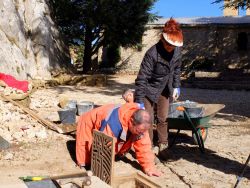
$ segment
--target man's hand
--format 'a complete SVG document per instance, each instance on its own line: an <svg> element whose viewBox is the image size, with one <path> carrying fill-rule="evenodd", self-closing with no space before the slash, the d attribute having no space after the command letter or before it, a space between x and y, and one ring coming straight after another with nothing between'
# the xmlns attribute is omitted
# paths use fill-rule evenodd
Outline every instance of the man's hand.
<svg viewBox="0 0 250 188"><path fill-rule="evenodd" d="M174 102L175 101L179 98L180 94L180 88L174 88L172 97L173 97Z"/></svg>
<svg viewBox="0 0 250 188"><path fill-rule="evenodd" d="M145 170L145 173L149 176L157 176L158 177L162 175L162 172L159 171L154 168L155 169Z"/></svg>

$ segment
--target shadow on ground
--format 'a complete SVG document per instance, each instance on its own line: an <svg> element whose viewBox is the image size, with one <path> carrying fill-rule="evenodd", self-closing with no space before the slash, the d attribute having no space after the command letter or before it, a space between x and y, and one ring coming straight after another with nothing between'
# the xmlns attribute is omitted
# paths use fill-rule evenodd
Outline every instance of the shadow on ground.
<svg viewBox="0 0 250 188"><path fill-rule="evenodd" d="M74 140L70 140L66 142L66 145L72 160L77 164L76 157L76 148L75 150L76 146L76 141Z"/></svg>
<svg viewBox="0 0 250 188"><path fill-rule="evenodd" d="M180 133L172 147L169 149L170 155L170 160L176 161L177 160L181 159L181 158L186 160L197 164L202 165L205 167L213 169L218 170L226 174L232 174L238 176L242 171L244 167L244 164L238 162L218 155L215 151L205 148L205 153L201 153L197 144L195 144L192 137L185 133ZM244 174L244 178L250 179L250 167L248 166ZM169 139L170 143L174 140L173 139L176 135L176 133L170 131L169 135ZM246 160L248 156L248 153L246 153Z"/></svg>
<svg viewBox="0 0 250 188"><path fill-rule="evenodd" d="M98 88L95 90L90 90L84 87L66 86L60 86L56 87L56 89L59 95L60 94L67 92L65 91L78 92L82 92L86 94L89 93L90 95L93 94L97 93L100 94L107 96L122 95L122 93L125 89L130 88L134 88L134 80L131 81L131 83L121 83L117 81L116 80L117 76L113 76L109 75L108 78L107 86L101 87L97 87L93 86L93 88ZM100 88L102 89L97 89ZM125 77L124 79L126 79Z"/></svg>
<svg viewBox="0 0 250 188"><path fill-rule="evenodd" d="M177 138L175 143L171 149L169 149L170 158L168 159L171 161L176 161L182 158L190 162L201 165L208 168L217 170L222 172L226 174L230 174L238 176L242 171L245 165L237 161L226 158L218 155L215 151L205 148L205 153L201 153L198 147L193 147L194 143L192 137L181 133L179 137ZM126 163L128 163L132 166L137 169L141 168L137 161L130 159L135 159L135 155L133 151L130 151L130 157L116 157L116 161L121 160ZM76 163L75 146L76 142L73 140L71 140L66 143L67 144L67 148L73 161ZM248 166L244 173L244 177L250 180L250 167ZM170 141L175 135L175 133L169 133ZM192 146L185 145L189 144ZM248 153L245 157L247 158Z"/></svg>
<svg viewBox="0 0 250 188"><path fill-rule="evenodd" d="M215 151L208 149L205 148L205 153L201 153L198 146L194 147L195 145L193 141L193 138L184 133L185 134L180 134L172 148L168 150L169 154L169 161L176 161L180 159L184 159L190 162L204 166L204 167L220 171L226 174L231 174L236 176L240 175L243 169L245 164L243 164L237 161L223 157L218 155ZM135 155L134 152L130 151L129 157L117 158L117 160L122 160L123 162L131 164L134 168L139 169L140 169L140 165L135 161L130 159L135 159ZM250 169L249 165L246 169L243 177L249 179L250 181ZM170 143L171 141L175 135L175 133L170 133ZM248 156L248 154L246 154L246 160ZM132 157L130 157L131 154Z"/></svg>
<svg viewBox="0 0 250 188"><path fill-rule="evenodd" d="M199 149L195 147L191 147L180 145L175 145L171 150L172 156L171 160L178 160L182 158L186 160L203 166L208 168L217 170L222 172L226 174L230 174L238 176L242 171L244 167L244 164L238 162L218 155L215 151L209 149L205 149L205 153L204 154L200 153ZM248 166L244 174L244 178L250 179L250 167ZM246 159L248 156L247 155L246 153Z"/></svg>
<svg viewBox="0 0 250 188"><path fill-rule="evenodd" d="M181 95L179 99L181 101L189 100L207 104L225 104L225 108L220 111L223 113L232 114L234 115L250 117L249 110L250 112L250 100L249 102L250 95L249 91L226 90L220 89L222 90L201 89L193 88L181 88ZM92 87L85 88L87 87L65 86L59 86L55 88L59 94L65 93L66 91L83 93L92 95L96 93L106 96L111 97L115 95L121 95L125 88L135 88L134 81L134 77L128 81L124 82L118 82L118 77L121 81L121 75L108 75L108 79L107 86L101 87ZM124 75L124 80L127 80L126 75ZM230 116L226 117L227 120ZM235 118L230 118L236 120Z"/></svg>

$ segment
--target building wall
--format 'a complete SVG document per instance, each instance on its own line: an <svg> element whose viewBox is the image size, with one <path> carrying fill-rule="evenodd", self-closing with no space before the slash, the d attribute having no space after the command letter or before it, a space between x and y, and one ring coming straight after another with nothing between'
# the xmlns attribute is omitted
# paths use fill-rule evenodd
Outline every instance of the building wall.
<svg viewBox="0 0 250 188"><path fill-rule="evenodd" d="M250 16L250 8L246 9L246 15L249 16Z"/></svg>
<svg viewBox="0 0 250 188"><path fill-rule="evenodd" d="M223 16L239 16L239 9L231 7L226 7L228 8L224 8L223 11ZM250 14L250 8L247 8L246 11L246 16L249 16ZM230 1L232 0L224 0L224 5L225 5Z"/></svg>
<svg viewBox="0 0 250 188"><path fill-rule="evenodd" d="M140 50L136 48L122 48L121 51L121 61L119 62L117 67L128 72L129 72L133 73L138 71L142 60L144 55L149 48L156 43L160 38L161 29L156 28L149 28L144 34L142 41L142 46L141 50Z"/></svg>
<svg viewBox="0 0 250 188"><path fill-rule="evenodd" d="M223 9L223 15L226 16L238 16L239 14L239 10L231 7L227 7ZM230 0L224 0L224 5L227 5Z"/></svg>
<svg viewBox="0 0 250 188"><path fill-rule="evenodd" d="M217 25L212 26L188 27L183 29L185 38L186 38L185 43L183 55L183 60L186 63L197 61L203 61L207 60L213 63L212 70L222 70L228 68L240 68L249 67L250 53L250 49L249 40L245 50L244 45L246 44L242 44L242 40L244 40L246 35L248 40L250 36L250 26L235 26ZM243 35L243 39L239 39L239 35ZM241 43L239 44L238 40L241 40Z"/></svg>
<svg viewBox="0 0 250 188"><path fill-rule="evenodd" d="M223 70L227 68L235 69L246 68L250 69L250 24L234 25L213 24L211 25L185 25L187 26L182 25L183 35L184 33L184 45L182 49L183 58L183 62L186 66L186 68L192 65L196 67L195 63L204 63L212 64L211 69L214 70ZM121 55L122 59L118 66L127 72L136 72L139 70L140 64L145 53L152 45L158 42L160 35L161 31L161 27L152 27L147 31L145 33L143 39L143 47L141 51L139 51L136 49L121 49ZM239 34L241 35L241 40L240 44L242 48L242 41L243 43L243 48L245 44L247 49L243 49L239 49L238 40Z"/></svg>

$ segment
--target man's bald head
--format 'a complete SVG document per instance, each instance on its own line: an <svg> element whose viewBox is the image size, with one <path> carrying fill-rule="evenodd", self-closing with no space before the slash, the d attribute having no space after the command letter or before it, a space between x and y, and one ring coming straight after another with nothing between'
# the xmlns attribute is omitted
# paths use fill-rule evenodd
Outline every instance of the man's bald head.
<svg viewBox="0 0 250 188"><path fill-rule="evenodd" d="M135 111L132 117L133 121L133 125L136 126L142 124L144 125L145 129L147 129L151 126L151 122L152 122L150 114L145 110L141 109L139 109Z"/></svg>

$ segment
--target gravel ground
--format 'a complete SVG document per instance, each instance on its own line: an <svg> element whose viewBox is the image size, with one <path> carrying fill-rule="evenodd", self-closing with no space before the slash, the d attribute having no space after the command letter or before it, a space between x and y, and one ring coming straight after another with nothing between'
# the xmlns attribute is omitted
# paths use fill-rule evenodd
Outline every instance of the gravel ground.
<svg viewBox="0 0 250 188"><path fill-rule="evenodd" d="M208 135L205 145L206 150L205 154L201 154L197 146L193 142L191 131L181 131L180 137L177 138L176 143L169 151L170 156L168 161L158 164L157 168L163 172L163 176L149 178L165 187L233 187L236 181L237 175L239 175L249 154L250 140L250 91L245 91L213 90L201 89L181 88L181 100L190 100L202 103L218 103L227 105L211 121L212 127L208 129ZM55 134L54 132L47 130L47 137L32 138L26 137L19 142L15 141L16 146L4 151L0 151L0 182L14 182L19 176L34 175L58 175L68 173L79 172L79 168L75 166L74 145L75 144L74 137L70 136ZM91 101L98 105L110 103L123 103L121 96L122 91L126 88L133 88L135 76L131 75L124 75L120 76L109 76L108 86L104 87L87 87L83 86L75 88L74 86L62 86L39 90L32 95L32 108L37 111L40 115L51 116L50 118L59 119L57 114L59 94L64 94L79 101ZM115 175L127 174L139 170L132 157L128 157L129 160L115 162ZM250 168L248 167L239 187L250 187ZM175 130L170 130L170 140L173 138ZM9 126L7 121L4 125ZM7 107L4 103L2 107ZM28 129L33 129L31 125Z"/></svg>

